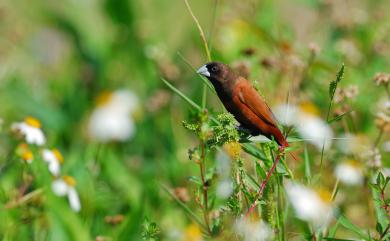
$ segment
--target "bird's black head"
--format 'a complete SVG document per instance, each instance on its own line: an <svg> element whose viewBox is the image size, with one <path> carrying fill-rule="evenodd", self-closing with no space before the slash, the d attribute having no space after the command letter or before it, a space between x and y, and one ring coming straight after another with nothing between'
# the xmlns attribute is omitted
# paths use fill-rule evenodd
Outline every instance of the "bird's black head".
<svg viewBox="0 0 390 241"><path fill-rule="evenodd" d="M211 78L219 79L223 77L225 72L227 72L228 68L226 65L218 62L210 62L208 63L207 63L200 68L198 69L197 73L202 75L210 79Z"/></svg>
<svg viewBox="0 0 390 241"><path fill-rule="evenodd" d="M214 84L216 83L214 82L219 82L219 84L223 84L227 82L231 82L229 80L235 78L234 73L230 68L230 67L222 63L218 62L209 62L204 65L200 68L198 69L197 73L202 75L206 77Z"/></svg>
<svg viewBox="0 0 390 241"><path fill-rule="evenodd" d="M218 94L230 95L230 94L235 83L237 78L233 70L231 70L229 66L219 62L209 62L204 65L200 68L198 69L197 73L202 75L208 78L215 88Z"/></svg>

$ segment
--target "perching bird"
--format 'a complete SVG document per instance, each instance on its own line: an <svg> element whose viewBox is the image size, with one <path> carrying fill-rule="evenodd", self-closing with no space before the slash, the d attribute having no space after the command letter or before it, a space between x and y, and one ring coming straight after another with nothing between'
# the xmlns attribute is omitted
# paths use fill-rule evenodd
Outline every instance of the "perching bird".
<svg viewBox="0 0 390 241"><path fill-rule="evenodd" d="M213 85L220 99L227 110L233 115L243 128L249 131L251 135L255 136L261 134L270 139L274 138L281 148L287 147L288 143L285 137L277 126L277 121L268 105L253 87L250 82L243 77L239 76L225 64L217 62L210 62L201 67L197 72L198 73L208 78Z"/></svg>

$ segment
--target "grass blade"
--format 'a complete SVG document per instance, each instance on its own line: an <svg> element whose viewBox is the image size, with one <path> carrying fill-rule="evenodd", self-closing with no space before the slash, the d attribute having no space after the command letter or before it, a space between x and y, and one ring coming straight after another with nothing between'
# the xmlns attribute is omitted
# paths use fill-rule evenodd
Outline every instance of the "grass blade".
<svg viewBox="0 0 390 241"><path fill-rule="evenodd" d="M180 207L182 207L185 212L197 223L205 230L207 230L207 228L202 222L200 218L186 205L181 201L173 194L171 192L168 187L164 186L166 185L161 184L161 188L178 203Z"/></svg>
<svg viewBox="0 0 390 241"><path fill-rule="evenodd" d="M304 152L304 162L305 172L305 176L307 183L310 183L311 179L311 172L310 161L307 148L307 145L305 145Z"/></svg>
<svg viewBox="0 0 390 241"><path fill-rule="evenodd" d="M161 79L167 87L171 89L171 90L177 94L184 100L193 107L199 111L203 110L202 109L202 108L188 97L186 95L176 88L166 80L163 78L161 78Z"/></svg>
<svg viewBox="0 0 390 241"><path fill-rule="evenodd" d="M367 234L364 232L358 227L348 220L344 215L340 215L338 222L347 229L353 232L359 236L359 237L365 239L363 240L367 240L369 239Z"/></svg>

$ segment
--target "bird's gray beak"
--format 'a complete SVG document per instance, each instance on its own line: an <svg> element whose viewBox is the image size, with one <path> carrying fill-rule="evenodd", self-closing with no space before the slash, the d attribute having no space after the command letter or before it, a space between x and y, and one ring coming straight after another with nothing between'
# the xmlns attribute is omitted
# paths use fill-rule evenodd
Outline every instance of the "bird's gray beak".
<svg viewBox="0 0 390 241"><path fill-rule="evenodd" d="M197 70L197 73L207 77L210 77L210 74L206 66L207 65L203 65L202 67Z"/></svg>

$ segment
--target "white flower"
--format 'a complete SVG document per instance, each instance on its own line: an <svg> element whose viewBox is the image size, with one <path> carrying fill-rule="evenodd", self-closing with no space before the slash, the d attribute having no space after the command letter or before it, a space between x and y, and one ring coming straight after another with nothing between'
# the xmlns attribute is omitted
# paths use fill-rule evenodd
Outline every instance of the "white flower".
<svg viewBox="0 0 390 241"><path fill-rule="evenodd" d="M67 196L70 206L75 212L79 212L81 210L81 206L79 197L77 192L75 188L76 183L74 179L75 178L73 178L69 176L64 176L63 178L57 179L53 181L52 186L52 191L58 196Z"/></svg>
<svg viewBox="0 0 390 241"><path fill-rule="evenodd" d="M224 151L222 149L218 149L217 153L216 154L216 161L217 165L216 166L216 170L219 176L220 176L223 178L225 178L230 177L231 165L232 160L231 159L229 155Z"/></svg>
<svg viewBox="0 0 390 241"><path fill-rule="evenodd" d="M330 197L324 198L318 193L300 184L290 182L286 182L286 189L287 195L296 213L297 217L308 222L313 225L315 229L325 228L330 221L332 216L332 207L330 203Z"/></svg>
<svg viewBox="0 0 390 241"><path fill-rule="evenodd" d="M346 133L341 135L337 138L337 144L335 145L339 150L345 154L360 154L366 152L371 148L370 145L370 141L366 136L357 134Z"/></svg>
<svg viewBox="0 0 390 241"><path fill-rule="evenodd" d="M224 199L228 198L233 192L233 184L229 177L228 178L218 182L216 189L216 193L217 197Z"/></svg>
<svg viewBox="0 0 390 241"><path fill-rule="evenodd" d="M39 146L45 144L46 140L42 130L40 129L41 125L39 121L36 119L31 117L27 117L23 122L12 123L11 129L16 132L22 134L28 144L35 144Z"/></svg>
<svg viewBox="0 0 390 241"><path fill-rule="evenodd" d="M132 137L135 132L135 126L131 115L135 110L138 105L138 99L135 94L129 91L121 90L115 92L103 94L100 98L97 108L93 112L90 118L88 130L91 137L103 142L112 141L124 141Z"/></svg>
<svg viewBox="0 0 390 241"><path fill-rule="evenodd" d="M386 152L390 152L390 141L387 141L383 143L382 148L383 146L383 151Z"/></svg>
<svg viewBox="0 0 390 241"><path fill-rule="evenodd" d="M295 126L300 136L315 146L317 149L322 150L323 147L326 150L330 148L332 142L333 134L332 130L327 123L315 114L312 110L315 107L311 106L307 107L308 106L299 107L292 105L280 105L275 108L275 114L280 123L287 125ZM307 111L308 108L311 111Z"/></svg>
<svg viewBox="0 0 390 241"><path fill-rule="evenodd" d="M343 183L349 185L359 185L363 184L364 179L363 172L362 168L354 163L352 162L344 162L339 164L338 164L335 169L335 176Z"/></svg>
<svg viewBox="0 0 390 241"><path fill-rule="evenodd" d="M44 149L42 152L42 157L45 162L47 162L50 173L52 173L53 176L59 176L60 172L60 167L63 162L63 157L60 152L56 149L51 150L47 149Z"/></svg>
<svg viewBox="0 0 390 241"><path fill-rule="evenodd" d="M237 220L234 227L235 231L241 236L242 236L244 241L261 241L272 240L274 235L273 231L264 221L260 220L255 222L251 222L251 221L244 218L240 218L242 219Z"/></svg>

